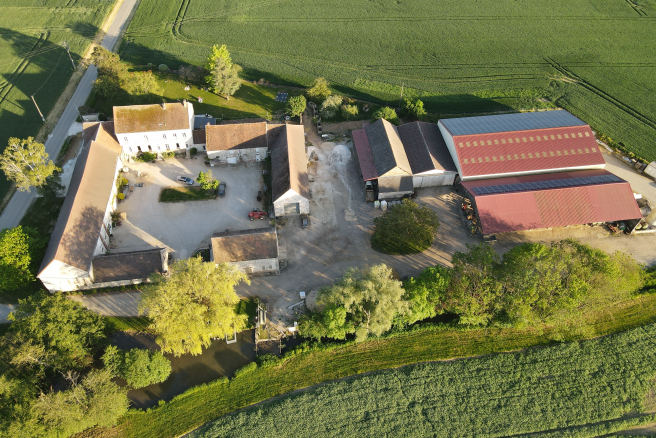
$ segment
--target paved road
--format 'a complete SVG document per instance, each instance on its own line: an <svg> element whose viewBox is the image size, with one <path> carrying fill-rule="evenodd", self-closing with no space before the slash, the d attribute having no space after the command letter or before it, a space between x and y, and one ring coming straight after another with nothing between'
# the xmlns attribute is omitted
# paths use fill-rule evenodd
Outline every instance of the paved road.
<svg viewBox="0 0 656 438"><path fill-rule="evenodd" d="M54 129L45 144L46 151L52 158L57 156L66 138L69 128L75 121L78 115L76 107L84 105L90 94L93 82L97 76L96 66L90 65L84 74L77 88ZM36 193L33 189L31 192L16 192L12 197L0 217L0 230L17 226L31 204L36 197ZM138 0L125 0L110 26L108 31L101 44L102 47L112 50L118 41L120 33L128 23L129 16L137 1Z"/></svg>
<svg viewBox="0 0 656 438"><path fill-rule="evenodd" d="M103 316L108 316L131 317L139 316L138 309L141 293L136 291L128 291L130 292L107 293L98 293L91 295L73 295L69 297L73 300L82 303L86 308Z"/></svg>

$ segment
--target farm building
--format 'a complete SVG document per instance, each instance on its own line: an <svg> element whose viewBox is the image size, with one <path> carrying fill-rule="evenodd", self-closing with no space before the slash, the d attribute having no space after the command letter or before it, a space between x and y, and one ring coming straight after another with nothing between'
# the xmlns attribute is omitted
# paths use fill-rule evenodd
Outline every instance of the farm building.
<svg viewBox="0 0 656 438"><path fill-rule="evenodd" d="M237 267L245 273L250 274L279 273L277 234L275 228L262 228L216 233L212 236L210 244L210 261L216 263L228 263Z"/></svg>
<svg viewBox="0 0 656 438"><path fill-rule="evenodd" d="M276 139L271 146L272 178L272 194L275 216L281 216L298 213L303 214L310 214L310 195L305 146L305 136L303 126L287 124L281 127Z"/></svg>
<svg viewBox="0 0 656 438"><path fill-rule="evenodd" d="M111 214L116 208L117 187L115 183L122 164L121 158L122 148L113 135L114 122L85 123L83 149L77 160L65 199L42 263L37 276L49 291L69 291L94 287L104 287L104 280L96 277L94 270L94 263L98 256L105 254L110 249L109 242L112 231L112 221ZM145 268L139 274L139 278L123 278L119 280L111 276L110 282L123 281L127 284L141 281L153 272L144 272ZM155 270L166 270L162 263L155 263Z"/></svg>
<svg viewBox="0 0 656 438"><path fill-rule="evenodd" d="M150 105L138 105L114 107L113 112L116 137L125 154L134 156L142 152L160 153L170 151L191 149L194 145L193 140L194 114L193 105L185 100L181 103L166 103Z"/></svg>
<svg viewBox="0 0 656 438"><path fill-rule="evenodd" d="M269 141L268 134L269 126L266 121L260 121L256 118L255 121L246 121L239 123L230 123L206 126L205 130L206 136L206 147L208 158L214 159L231 164L235 164L239 162L256 161L260 161L266 159L268 153Z"/></svg>
<svg viewBox="0 0 656 438"><path fill-rule="evenodd" d="M378 199L396 199L411 195L415 188L440 186L453 184L457 173L451 157L437 125L423 122L414 122L397 127L384 119L380 119L368 126L352 132L364 182L375 181L378 186Z"/></svg>
<svg viewBox="0 0 656 438"><path fill-rule="evenodd" d="M439 120L438 125L462 181L518 175L522 175L590 169L604 169L605 162L589 126L565 110L446 119Z"/></svg>

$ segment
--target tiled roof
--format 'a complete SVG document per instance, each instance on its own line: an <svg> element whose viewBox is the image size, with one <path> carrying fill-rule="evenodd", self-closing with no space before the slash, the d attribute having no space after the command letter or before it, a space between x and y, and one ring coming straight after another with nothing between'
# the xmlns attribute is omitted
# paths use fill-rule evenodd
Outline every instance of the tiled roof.
<svg viewBox="0 0 656 438"><path fill-rule="evenodd" d="M424 172L436 170L449 171L456 171L456 168L437 124L422 122L414 122L398 126L398 132L405 150L413 174L419 174Z"/></svg>
<svg viewBox="0 0 656 438"><path fill-rule="evenodd" d="M587 124L565 110L548 111L530 112L510 114L480 116L446 119L441 119L440 122L445 126L452 136L481 134L514 131L520 131L563 127L582 126Z"/></svg>
<svg viewBox="0 0 656 438"><path fill-rule="evenodd" d="M374 158L374 162L378 175L382 176L394 169L397 168L411 176L412 171L396 126L384 119L380 119L364 128Z"/></svg>
<svg viewBox="0 0 656 438"><path fill-rule="evenodd" d="M130 252L95 256L92 261L94 283L100 283L125 280L131 280L144 279L157 272L161 273L165 269L163 265L165 254L162 254L163 250L159 248L145 251Z"/></svg>
<svg viewBox="0 0 656 438"><path fill-rule="evenodd" d="M90 143L86 143L77 160L66 196L39 271L43 271L54 259L85 271L89 270L101 230L105 213L114 184L114 177L121 146L116 151L116 145L101 143L94 139L102 139L106 133L110 132L110 127L104 122L86 126L89 131L83 134Z"/></svg>
<svg viewBox="0 0 656 438"><path fill-rule="evenodd" d="M484 234L554 227L592 223L634 219L638 219L642 217L629 183L626 181L559 188L540 189L512 192L477 195L473 189L477 187L492 186L502 184L515 184L592 176L613 175L603 170L584 171L471 181L461 183L474 199Z"/></svg>
<svg viewBox="0 0 656 438"><path fill-rule="evenodd" d="M192 103L183 103L166 103L163 108L162 104L143 105L121 106L114 107L113 112L115 127L116 134L130 133L153 132L171 130L190 129L189 112L188 106Z"/></svg>
<svg viewBox="0 0 656 438"><path fill-rule="evenodd" d="M380 193L412 192L414 188L413 183L413 176L390 176L388 177L383 177L378 179L378 189Z"/></svg>
<svg viewBox="0 0 656 438"><path fill-rule="evenodd" d="M279 136L271 148L272 176L272 189L273 201L275 201L291 189L306 199L310 199L309 187L309 183L307 171L307 161L305 149L305 138L303 126L286 124L282 127Z"/></svg>
<svg viewBox="0 0 656 438"><path fill-rule="evenodd" d="M257 123L248 123L228 124L210 125L205 128L206 134L206 149L209 151L216 151L255 148L267 148L267 126L266 122L259 122Z"/></svg>
<svg viewBox="0 0 656 438"><path fill-rule="evenodd" d="M364 128L352 131L352 135L360 164L363 180L366 181L378 178L378 175L367 136Z"/></svg>
<svg viewBox="0 0 656 438"><path fill-rule="evenodd" d="M569 169L580 167L604 167L605 162L589 126L581 126L523 131L505 132L486 134L457 136L453 137L454 145L462 173L460 178L500 174Z"/></svg>
<svg viewBox="0 0 656 438"><path fill-rule="evenodd" d="M278 258L278 253L276 232L275 228L260 228L253 229L219 233L215 233L211 239L211 247L214 263L225 263L276 258Z"/></svg>
<svg viewBox="0 0 656 438"><path fill-rule="evenodd" d="M196 129L192 131L193 143L197 145L202 145L206 144L206 130L204 129Z"/></svg>

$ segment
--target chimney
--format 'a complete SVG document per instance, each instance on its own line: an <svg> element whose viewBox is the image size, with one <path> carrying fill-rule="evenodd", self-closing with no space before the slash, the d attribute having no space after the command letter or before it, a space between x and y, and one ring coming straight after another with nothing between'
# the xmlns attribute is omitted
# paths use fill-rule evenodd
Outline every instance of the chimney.
<svg viewBox="0 0 656 438"><path fill-rule="evenodd" d="M162 101L161 105L162 109L166 109L166 102L164 101Z"/></svg>
<svg viewBox="0 0 656 438"><path fill-rule="evenodd" d="M186 109L187 105L187 99L183 99L183 105Z"/></svg>

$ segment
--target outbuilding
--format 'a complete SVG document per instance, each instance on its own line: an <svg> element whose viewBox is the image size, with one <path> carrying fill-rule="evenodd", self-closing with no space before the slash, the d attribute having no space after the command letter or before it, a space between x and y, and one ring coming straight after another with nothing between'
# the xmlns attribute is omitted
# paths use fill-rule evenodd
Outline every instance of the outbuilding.
<svg viewBox="0 0 656 438"><path fill-rule="evenodd" d="M272 173L272 189L274 210L277 217L293 214L310 214L310 195L305 146L305 138L303 126L286 124L281 129L271 149Z"/></svg>
<svg viewBox="0 0 656 438"><path fill-rule="evenodd" d="M248 274L264 274L279 273L278 248L276 229L272 227L215 233L212 237L210 244L210 261L217 264L228 263Z"/></svg>
<svg viewBox="0 0 656 438"><path fill-rule="evenodd" d="M208 158L217 159L221 162L232 164L243 162L261 161L267 158L269 146L269 130L270 126L264 119L248 119L240 121L227 122L216 125L209 125L205 126L206 140L206 147ZM278 126L273 124L272 129Z"/></svg>

